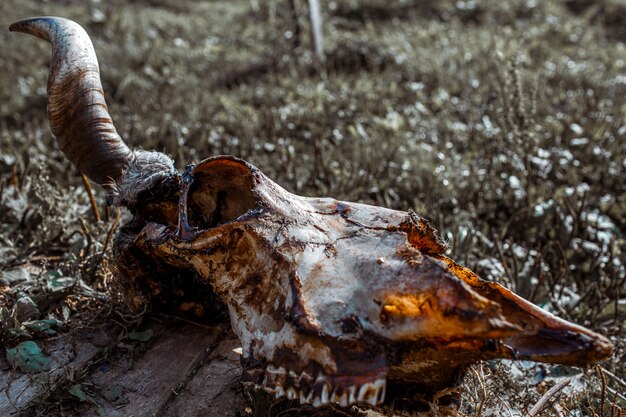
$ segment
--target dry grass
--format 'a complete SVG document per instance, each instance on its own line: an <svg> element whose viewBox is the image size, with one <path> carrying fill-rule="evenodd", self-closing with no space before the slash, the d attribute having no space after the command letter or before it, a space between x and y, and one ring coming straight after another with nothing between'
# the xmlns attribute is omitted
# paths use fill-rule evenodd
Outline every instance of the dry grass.
<svg viewBox="0 0 626 417"><path fill-rule="evenodd" d="M570 375L572 381L541 416L618 416L617 407L624 409L625 376L626 210L626 5L618 1L427 1L339 0L325 4L328 64L316 75L306 38L294 41L295 23L283 0L213 2L156 0L106 2L7 0L0 2L0 27L30 15L58 14L81 22L93 37L112 114L123 137L132 145L173 154L180 168L214 154L234 154L249 160L286 188L306 195L325 195L419 212L431 219L451 244L451 255L487 278L498 280L544 308L610 336L617 348L616 357L601 365L612 374L601 384L598 370L581 371L557 366L499 363L480 364L466 379L462 411L466 416L517 415L527 412L558 379ZM45 89L50 47L33 38L0 31L3 56L0 65L0 272L26 270L31 282L0 287L0 301L12 307L20 289L38 301L41 315L75 315L66 297L109 297L106 243L115 215L96 225L82 179L55 148L45 121ZM47 280L58 275L74 278L76 283L59 297L45 292ZM271 415L292 416L286 408L272 405ZM101 212L104 208L102 190L95 190Z"/></svg>

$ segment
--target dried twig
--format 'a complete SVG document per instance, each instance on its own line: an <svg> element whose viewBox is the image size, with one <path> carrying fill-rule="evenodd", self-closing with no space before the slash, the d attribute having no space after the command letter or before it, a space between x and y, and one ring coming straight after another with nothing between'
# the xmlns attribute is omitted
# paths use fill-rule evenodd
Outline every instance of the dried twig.
<svg viewBox="0 0 626 417"><path fill-rule="evenodd" d="M316 57L319 63L323 63L325 61L324 48L324 43L322 31L322 21L320 4L319 0L308 0L310 22L311 26L311 36Z"/></svg>
<svg viewBox="0 0 626 417"><path fill-rule="evenodd" d="M302 36L298 8L295 0L289 0L288 3L291 10L292 18L294 25L293 31L292 42L293 50L296 51L300 48L301 44Z"/></svg>
<svg viewBox="0 0 626 417"><path fill-rule="evenodd" d="M613 393L613 398L611 406L611 417L616 417L618 409L617 403L618 393L616 390L614 394Z"/></svg>
<svg viewBox="0 0 626 417"><path fill-rule="evenodd" d="M550 400L554 397L566 386L571 382L571 379L564 379L554 386L547 391L540 399L531 409L528 414L529 417L534 417L538 415L547 405Z"/></svg>
<svg viewBox="0 0 626 417"><path fill-rule="evenodd" d="M600 413L601 417L604 417L604 406L606 399L606 394L607 388L606 379L599 364L595 367L597 371L601 380L602 386L602 395L600 407Z"/></svg>
<svg viewBox="0 0 626 417"><path fill-rule="evenodd" d="M15 190L19 191L20 190L19 183L19 179L17 171L17 167L15 164L12 166L11 181L12 185L14 186Z"/></svg>
<svg viewBox="0 0 626 417"><path fill-rule="evenodd" d="M89 197L93 214L96 221L96 222L100 222L100 216L96 201L94 197L93 192L88 179L83 173L81 177Z"/></svg>
<svg viewBox="0 0 626 417"><path fill-rule="evenodd" d="M510 407L505 400L503 400L500 396L496 396L497 399L501 402L503 407L506 409L509 416L509 417L513 417L513 412Z"/></svg>
<svg viewBox="0 0 626 417"><path fill-rule="evenodd" d="M606 389L608 393L612 395L617 399L621 400L621 401L626 403L626 397L613 388L607 387Z"/></svg>
<svg viewBox="0 0 626 417"><path fill-rule="evenodd" d="M622 386L626 388L626 381L625 381L606 369L600 366L601 371L613 379L617 382Z"/></svg>
<svg viewBox="0 0 626 417"><path fill-rule="evenodd" d="M518 279L517 273L515 277L511 274L506 256L504 256L504 252L500 241L496 238L494 240L500 259L500 261L504 269L506 276L510 281L515 283L516 288L514 289L517 291L519 290ZM493 237L496 237L495 233Z"/></svg>
<svg viewBox="0 0 626 417"><path fill-rule="evenodd" d="M121 216L121 209L117 208L116 212L116 216L108 231L103 247L102 254L103 257L112 239L114 233L119 223Z"/></svg>
<svg viewBox="0 0 626 417"><path fill-rule="evenodd" d="M482 371L482 365L481 363L479 370L480 368L480 374L475 368L471 368L474 373L477 380L480 385L481 389L481 400L475 415L478 417L481 417L484 406L486 399L487 393L486 395L486 390L483 380L484 382L484 375Z"/></svg>

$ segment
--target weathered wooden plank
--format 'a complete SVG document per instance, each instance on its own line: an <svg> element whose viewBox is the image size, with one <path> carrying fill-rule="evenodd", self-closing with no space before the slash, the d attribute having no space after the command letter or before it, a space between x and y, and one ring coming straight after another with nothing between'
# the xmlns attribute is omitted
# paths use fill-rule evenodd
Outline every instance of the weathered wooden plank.
<svg viewBox="0 0 626 417"><path fill-rule="evenodd" d="M32 404L44 399L54 388L58 384L67 381L76 371L86 368L100 353L106 347L114 340L115 330L112 326L104 329L86 329L57 337L37 342L52 362L50 370L44 373L29 375L12 370L7 370L0 373L0 416L12 416L27 408Z"/></svg>
<svg viewBox="0 0 626 417"><path fill-rule="evenodd" d="M95 368L82 382L83 386L91 386L98 394L95 400L99 407L86 411L84 415L93 415L104 414L109 417L162 415L162 411L166 408L201 366L210 356L214 348L228 331L228 326L221 324L213 326L203 326L180 321L173 321L148 325L154 334L143 352L138 353L133 359L130 355ZM106 393L116 392L115 398Z"/></svg>
<svg viewBox="0 0 626 417"><path fill-rule="evenodd" d="M238 354L232 351L241 345L233 333L228 333L215 348L210 356L200 367L175 398L167 404L163 412L163 417L176 417L180 416L193 417L217 416L224 417L234 417L245 407L246 403L241 393L239 381L242 371Z"/></svg>

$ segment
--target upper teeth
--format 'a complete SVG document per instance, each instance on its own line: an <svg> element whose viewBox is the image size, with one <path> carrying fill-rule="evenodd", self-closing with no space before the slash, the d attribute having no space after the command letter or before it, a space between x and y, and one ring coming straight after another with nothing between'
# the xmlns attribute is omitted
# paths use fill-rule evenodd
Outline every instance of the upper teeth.
<svg viewBox="0 0 626 417"><path fill-rule="evenodd" d="M291 400L298 400L302 404L309 404L318 407L331 403L335 403L342 407L346 407L357 402L366 402L372 405L376 405L382 403L385 397L386 385L386 380L381 378L358 385L352 385L346 386L339 383L331 376L319 375L314 381L310 375L303 373L299 376L281 367L277 368L268 364L265 378L262 385L257 387L274 394L276 398L286 397ZM285 379L287 375L294 378L288 378L298 382L292 386L284 386L290 383ZM314 386L319 387L314 390Z"/></svg>

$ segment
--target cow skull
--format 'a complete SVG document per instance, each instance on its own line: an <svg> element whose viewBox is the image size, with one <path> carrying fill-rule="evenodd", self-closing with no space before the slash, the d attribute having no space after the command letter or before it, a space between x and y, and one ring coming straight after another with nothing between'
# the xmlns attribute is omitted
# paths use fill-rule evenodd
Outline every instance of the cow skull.
<svg viewBox="0 0 626 417"><path fill-rule="evenodd" d="M429 223L414 213L322 198L305 198L287 192L247 162L230 156L211 157L179 174L168 157L160 153L130 150L116 133L104 102L95 53L86 32L76 23L60 18L44 17L17 22L9 29L29 33L50 41L54 50L48 90L50 124L62 150L84 173L107 189L111 203L131 208L135 218L119 233L115 245L116 262L131 304L142 304L146 293L159 300L178 271L190 271L188 276L210 285L206 298L190 302L194 295L178 291L178 307L203 311L212 304L226 304L234 333L241 339L245 379L270 392L316 406L333 403L343 406L362 401L377 405L384 400L387 380L408 381L431 393L457 383L471 362L499 357L583 366L605 359L613 350L605 337L553 316L493 282L485 281L445 256L445 246Z"/></svg>

